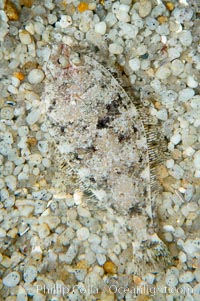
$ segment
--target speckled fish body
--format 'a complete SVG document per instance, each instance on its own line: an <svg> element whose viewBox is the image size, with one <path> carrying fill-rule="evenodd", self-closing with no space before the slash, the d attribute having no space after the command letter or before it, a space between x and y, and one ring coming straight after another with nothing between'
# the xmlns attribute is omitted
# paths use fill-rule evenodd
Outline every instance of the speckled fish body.
<svg viewBox="0 0 200 301"><path fill-rule="evenodd" d="M78 188L88 192L94 200L94 207L106 210L113 209L120 216L124 216L126 226L133 231L133 236L137 239L133 244L139 260L143 260L143 253L146 248L151 248L155 251L149 253L151 258L165 254L165 246L152 231L152 202L149 154L147 137L142 119L134 103L134 99L129 96L108 69L101 64L95 59L83 53L74 52L69 47L59 48L55 46L50 61L47 65L47 81L43 95L43 100L46 106L47 124L55 146L53 152L55 164L60 165L60 170L64 168L74 174L78 182ZM73 182L70 187L75 187Z"/></svg>

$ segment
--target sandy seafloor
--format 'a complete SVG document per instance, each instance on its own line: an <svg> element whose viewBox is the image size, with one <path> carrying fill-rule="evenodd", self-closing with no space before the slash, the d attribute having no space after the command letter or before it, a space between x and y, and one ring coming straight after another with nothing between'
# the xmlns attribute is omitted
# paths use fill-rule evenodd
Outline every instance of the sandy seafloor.
<svg viewBox="0 0 200 301"><path fill-rule="evenodd" d="M4 1L0 0L0 92L1 127L0 156L1 166L0 187L1 191L0 214L0 300L12 301L100 300L104 301L125 300L137 300L198 301L200 297L200 102L199 90L200 48L199 42L200 30L199 10L200 4L198 0L163 1L157 0L85 1L40 1L34 0ZM146 268L143 275L135 273L134 257L132 248L133 236L123 228L123 218L111 210L104 214L94 213L90 206L85 203L83 195L62 183L63 174L55 169L50 146L52 137L45 125L45 110L41 98L46 79L45 69L50 57L52 45L62 44L72 48L89 48L93 51L100 49L105 53L112 66L115 62L128 78L132 87L148 105L149 113L160 122L157 131L162 131L166 137L168 157L159 164L157 179L161 188L157 196L155 214L158 225L158 235L166 244L171 255L171 264L153 273ZM136 295L134 289L139 289Z"/></svg>

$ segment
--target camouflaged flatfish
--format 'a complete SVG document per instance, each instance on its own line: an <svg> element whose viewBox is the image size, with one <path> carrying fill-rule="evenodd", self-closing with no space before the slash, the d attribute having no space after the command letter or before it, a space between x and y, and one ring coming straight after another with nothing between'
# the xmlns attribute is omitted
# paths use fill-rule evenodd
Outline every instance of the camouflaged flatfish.
<svg viewBox="0 0 200 301"><path fill-rule="evenodd" d="M146 109L141 106L140 102L128 93L110 71L95 59L83 52L74 51L65 46L54 46L51 57L46 69L46 85L42 98L46 108L47 124L53 142L52 155L55 164L66 182L66 189L79 189L84 191L90 200L90 210L107 210L111 208L115 211L116 215L123 216L126 227L133 232L133 253L135 257L136 266L147 264L146 269L155 263L164 260L167 255L166 247L154 232L153 223L153 211L155 196L153 187L155 174L153 170L162 150L162 143L159 144L158 139L159 134L153 129L154 123L153 119L147 117Z"/></svg>

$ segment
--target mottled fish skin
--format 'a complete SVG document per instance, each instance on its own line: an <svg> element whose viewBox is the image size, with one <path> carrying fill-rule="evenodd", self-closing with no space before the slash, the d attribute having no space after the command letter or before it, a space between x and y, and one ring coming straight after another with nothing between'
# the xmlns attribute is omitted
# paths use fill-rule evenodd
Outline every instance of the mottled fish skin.
<svg viewBox="0 0 200 301"><path fill-rule="evenodd" d="M90 195L90 210L107 210L111 208L120 216L124 216L124 224L128 231L131 230L133 234L133 252L137 272L150 268L157 269L157 265L168 262L168 253L167 248L154 232L152 207L156 197L151 190L151 179L150 166L152 162L149 157L154 155L153 148L149 147L148 135L155 136L152 131L146 134L145 127L151 127L151 120L148 125L145 110L135 104L139 102L130 96L106 68L95 59L82 52L74 51L65 46L54 46L51 57L46 69L46 85L42 98L46 108L46 123L53 141L52 149L54 161L62 176L66 171L66 187L77 188L83 190Z"/></svg>

